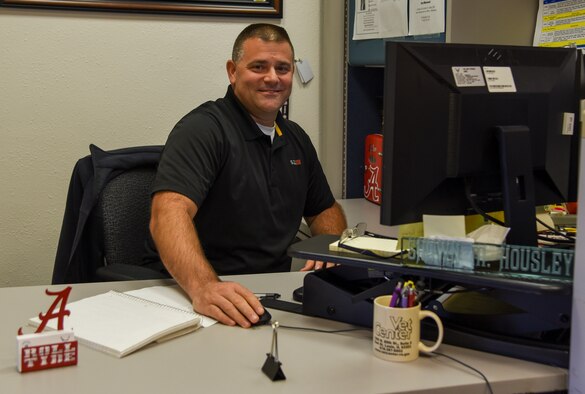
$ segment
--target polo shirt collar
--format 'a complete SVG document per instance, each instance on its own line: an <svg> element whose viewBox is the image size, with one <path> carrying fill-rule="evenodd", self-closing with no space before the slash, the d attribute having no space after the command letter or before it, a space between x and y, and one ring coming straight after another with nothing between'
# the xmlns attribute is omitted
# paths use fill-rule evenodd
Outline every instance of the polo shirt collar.
<svg viewBox="0 0 585 394"><path fill-rule="evenodd" d="M265 134L260 130L255 122L243 105L235 95L231 86L229 84L225 98L234 103L240 114L243 122L249 123L251 127L245 127L241 128L242 131L246 140L253 140L265 137ZM287 133L284 119L279 111L277 115L276 121L282 133L282 136L275 134L273 145L278 142L278 146L284 145L284 137Z"/></svg>

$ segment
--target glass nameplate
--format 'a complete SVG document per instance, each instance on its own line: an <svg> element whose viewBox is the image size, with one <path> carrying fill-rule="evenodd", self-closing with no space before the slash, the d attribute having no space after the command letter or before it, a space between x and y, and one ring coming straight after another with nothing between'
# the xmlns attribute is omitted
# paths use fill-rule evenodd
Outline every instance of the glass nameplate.
<svg viewBox="0 0 585 394"><path fill-rule="evenodd" d="M500 245L414 237L404 237L401 244L401 248L404 252L400 257L404 266L432 268L461 272L472 272L477 274L516 279L532 279L550 281L572 282L574 259L574 250L561 249L544 247L534 247L504 244Z"/></svg>

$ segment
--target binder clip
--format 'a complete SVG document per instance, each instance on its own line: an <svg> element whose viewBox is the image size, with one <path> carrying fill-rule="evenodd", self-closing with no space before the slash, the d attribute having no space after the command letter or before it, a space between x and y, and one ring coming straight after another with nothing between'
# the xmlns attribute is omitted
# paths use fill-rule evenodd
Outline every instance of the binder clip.
<svg viewBox="0 0 585 394"><path fill-rule="evenodd" d="M271 349L270 353L267 353L267 358L261 370L273 381L281 380L285 380L286 378L281 368L281 363L278 358L277 327L278 329L279 323L277 322L272 323L273 333Z"/></svg>

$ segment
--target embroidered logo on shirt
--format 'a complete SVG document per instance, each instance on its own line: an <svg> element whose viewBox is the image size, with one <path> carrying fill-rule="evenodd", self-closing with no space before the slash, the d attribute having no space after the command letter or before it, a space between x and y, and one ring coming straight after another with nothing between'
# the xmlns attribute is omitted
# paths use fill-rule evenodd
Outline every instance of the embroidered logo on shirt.
<svg viewBox="0 0 585 394"><path fill-rule="evenodd" d="M297 160L290 160L290 164L294 166L300 166L302 163L300 159L295 159Z"/></svg>

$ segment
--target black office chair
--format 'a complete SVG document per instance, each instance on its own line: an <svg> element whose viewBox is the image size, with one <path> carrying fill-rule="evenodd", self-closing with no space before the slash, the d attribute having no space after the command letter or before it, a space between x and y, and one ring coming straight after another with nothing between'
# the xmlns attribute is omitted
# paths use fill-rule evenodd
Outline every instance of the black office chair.
<svg viewBox="0 0 585 394"><path fill-rule="evenodd" d="M163 146L134 147L108 151L104 151L94 145L90 145L91 155L84 157L77 162L70 182L65 212L52 279L52 284L122 280L151 279L169 278L167 274L140 265L144 254L150 216L150 192Z"/></svg>
<svg viewBox="0 0 585 394"><path fill-rule="evenodd" d="M101 237L104 265L96 269L96 279L102 281L149 279L163 278L168 276L141 266L145 248L145 241L149 234L150 206L151 201L150 196L152 183L156 174L156 167L139 167L125 171L109 182L102 191L94 211L94 215Z"/></svg>

